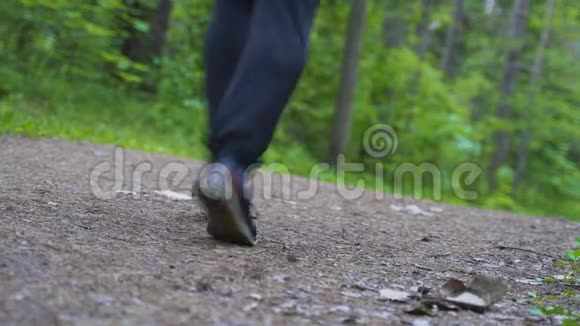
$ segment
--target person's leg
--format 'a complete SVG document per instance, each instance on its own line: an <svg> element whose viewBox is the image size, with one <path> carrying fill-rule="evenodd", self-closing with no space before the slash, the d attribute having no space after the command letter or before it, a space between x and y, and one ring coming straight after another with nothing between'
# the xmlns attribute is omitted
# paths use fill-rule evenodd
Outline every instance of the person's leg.
<svg viewBox="0 0 580 326"><path fill-rule="evenodd" d="M214 155L218 157L230 157L245 166L255 164L268 147L282 112L294 90L303 71L306 62L311 29L320 0L255 0L254 4L250 30L243 53L233 78L216 111L213 136L217 146Z"/></svg>
<svg viewBox="0 0 580 326"><path fill-rule="evenodd" d="M208 146L212 148L212 139L216 129L215 122L216 115L223 97L233 77L237 67L248 36L254 0L216 0L213 15L210 22L206 36L204 53L205 59L206 87L206 94L208 102L209 124L209 133Z"/></svg>
<svg viewBox="0 0 580 326"><path fill-rule="evenodd" d="M239 61L232 79L225 88L217 88L215 96L212 121L212 163L206 171L206 176L201 178L195 186L195 191L208 211L208 222L207 231L216 239L241 244L256 245L256 229L250 210L250 201L244 190L247 178L246 169L257 162L270 143L276 124L296 85L305 65L307 54L309 35L318 5L318 0L254 0L251 15L250 29ZM222 80L219 74L223 72L218 66L208 70L210 80Z"/></svg>

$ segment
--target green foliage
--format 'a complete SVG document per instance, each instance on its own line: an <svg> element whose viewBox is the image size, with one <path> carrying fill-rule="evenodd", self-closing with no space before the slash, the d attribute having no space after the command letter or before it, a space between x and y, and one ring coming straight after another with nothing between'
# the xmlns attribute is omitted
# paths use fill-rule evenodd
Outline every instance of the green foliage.
<svg viewBox="0 0 580 326"><path fill-rule="evenodd" d="M129 97L122 91L111 89L97 84L85 83L76 87L74 92L70 91L71 81L56 75L37 75L34 85L27 85L28 79L21 76L10 81L23 92L14 92L0 102L0 134L8 132L22 134L35 137L58 137L71 140L82 140L107 144L113 143L136 149L187 156L202 157L207 153L201 141L201 133L196 124L187 121L196 121L205 114L203 106L192 104L185 110L180 110L179 104L157 103L147 99Z"/></svg>
<svg viewBox="0 0 580 326"><path fill-rule="evenodd" d="M539 315L558 316L564 318L563 325L577 325L580 320L580 314L575 313L572 311L564 308L560 306L556 305L557 306L539 306L530 308L530 313L534 315Z"/></svg>
<svg viewBox="0 0 580 326"><path fill-rule="evenodd" d="M509 44L505 37L510 15L511 1L497 2L503 8L491 14L485 14L483 2L466 1L467 18L456 54L455 73L449 76L439 69L439 60L445 46L446 29L453 23L453 2L432 2L430 21L422 22L421 1L371 0L352 122L352 139L348 151L347 161L384 165L385 189L391 191L395 168L404 162L436 164L443 176L443 198L451 202L537 214L562 215L575 219L580 218L580 172L578 168L579 144L580 65L577 64L580 38L575 32L579 27L580 8L570 2L558 2L552 25L552 37L540 86L530 85L530 70L543 28L545 8L542 2L532 4L514 96L509 99L513 114L508 121L497 120L494 113L499 103L504 55ZM139 8L155 8L157 1L99 0L95 1L47 0L5 0L0 5L0 127L0 132L21 133L37 136L54 136L103 142L114 142L137 148L203 158L206 127L205 114L203 44L214 0L174 1L164 54L149 63L136 63L124 56L120 48L128 35L128 27L146 35L151 29L150 23L139 19ZM313 33L308 66L284 115L273 144L264 157L266 161L285 163L292 173L308 175L315 164L327 160L332 117L335 111L345 34L350 7L350 1L322 1ZM489 194L483 179L471 186L481 195L474 201L461 200L454 195L450 178L459 163L472 162L485 169L493 152L492 133L499 128L509 133L511 148L508 159L499 172L500 190ZM385 122L396 130L399 143L398 150L379 162L364 151L363 139L368 127ZM524 183L516 194L511 185L516 172L517 152L522 130L531 130L532 137ZM431 40L424 60L416 53L422 39L416 30L419 24L430 26ZM145 83L153 83L156 91L153 95L138 91ZM399 38L398 45L390 47L387 38ZM396 29L397 33L390 33L384 26ZM332 178L331 172L321 178Z"/></svg>
<svg viewBox="0 0 580 326"><path fill-rule="evenodd" d="M550 304L552 300L559 300L559 302L571 302L572 306L576 307L580 297L580 293L573 290L568 290L560 293L543 295L540 295L536 292L528 292L530 299L521 301L533 306L528 310L532 315L545 316L555 316L563 318L562 325L578 325L580 322L580 313L572 309L568 309L560 305L556 305ZM566 251L563 260L555 261L555 266L562 268L567 274L563 277L546 277L541 280L547 283L557 283L561 281L561 283L574 286L580 284L580 279L576 277L580 272L580 238L575 238L575 244L576 248Z"/></svg>

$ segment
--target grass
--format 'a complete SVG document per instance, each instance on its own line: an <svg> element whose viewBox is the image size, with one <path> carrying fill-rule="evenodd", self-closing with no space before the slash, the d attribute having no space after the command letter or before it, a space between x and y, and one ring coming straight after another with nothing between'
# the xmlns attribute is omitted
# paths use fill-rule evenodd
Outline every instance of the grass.
<svg viewBox="0 0 580 326"><path fill-rule="evenodd" d="M558 267L566 274L559 277L546 277L538 279L547 283L558 283L571 287L567 290L545 295L540 295L536 292L529 292L528 295L531 298L522 300L521 303L530 304L529 312L533 315L542 316L555 316L562 320L562 325L567 326L580 325L580 313L575 309L568 309L557 303L565 303L572 307L576 307L580 298L580 293L574 289L580 282L580 247L580 238L575 238L575 248L566 251L564 258L553 263Z"/></svg>
<svg viewBox="0 0 580 326"><path fill-rule="evenodd" d="M26 76L2 71L0 79L0 133L18 134L33 137L54 137L73 141L80 140L100 144L115 144L126 148L179 156L199 160L206 160L208 154L204 145L206 116L204 104L196 99L179 103L157 98L138 95L92 83L74 83L60 76L39 75L35 76ZM280 144L275 141L264 157L266 162L282 162L286 168L278 171L305 176L309 176L313 166L317 163L299 144ZM487 208L500 208L517 212L541 215L550 215L559 214L575 220L580 220L580 210L575 203L564 201L555 202L549 198L543 198L534 205L519 206L514 203L506 203L505 199L494 202L493 198L477 204ZM370 174L352 174L347 174L346 181L347 185L355 185L362 178L367 188L375 188L375 180ZM317 176L322 181L333 182L338 179L333 171L324 171ZM442 201L465 205L448 191L444 191ZM385 181L385 192L392 192L389 182ZM275 166L268 164L267 167L276 170ZM424 189L425 194L431 193L428 189ZM411 186L404 189L412 190Z"/></svg>
<svg viewBox="0 0 580 326"><path fill-rule="evenodd" d="M75 85L63 79L45 78L16 79L15 88L18 92L10 92L8 96L0 101L0 133L9 133L25 135L32 137L55 137L70 140L82 140L90 142L106 144L118 144L129 148L196 158L203 158L206 154L202 141L203 135L201 131L196 129L193 123L185 128L179 125L186 125L186 121L199 121L204 112L200 109L182 110L179 117L172 116L170 110L176 110L177 104L161 106L151 99L130 97L123 92L88 83ZM35 85L25 85L34 79Z"/></svg>

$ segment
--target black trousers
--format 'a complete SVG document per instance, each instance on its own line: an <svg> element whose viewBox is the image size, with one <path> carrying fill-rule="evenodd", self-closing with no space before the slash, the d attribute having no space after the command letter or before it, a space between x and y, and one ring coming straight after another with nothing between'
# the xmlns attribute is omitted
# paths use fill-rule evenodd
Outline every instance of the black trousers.
<svg viewBox="0 0 580 326"><path fill-rule="evenodd" d="M279 119L293 92L303 71L307 58L310 34L320 0L216 0L215 10L207 33L205 54L207 95L209 107L209 148L213 155L213 159L227 157L247 166L258 162L270 144Z"/></svg>

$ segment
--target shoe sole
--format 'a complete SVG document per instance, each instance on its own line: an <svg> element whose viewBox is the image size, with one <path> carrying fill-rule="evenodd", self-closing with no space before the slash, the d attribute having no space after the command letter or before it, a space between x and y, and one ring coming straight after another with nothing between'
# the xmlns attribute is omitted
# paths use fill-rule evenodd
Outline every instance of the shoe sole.
<svg viewBox="0 0 580 326"><path fill-rule="evenodd" d="M223 198L219 200L206 197L202 189L197 185L199 199L208 212L208 221L207 232L216 239L221 241L233 243L241 245L254 246L257 244L257 240L252 236L252 232L245 221L244 216L238 202L232 197L231 199Z"/></svg>

